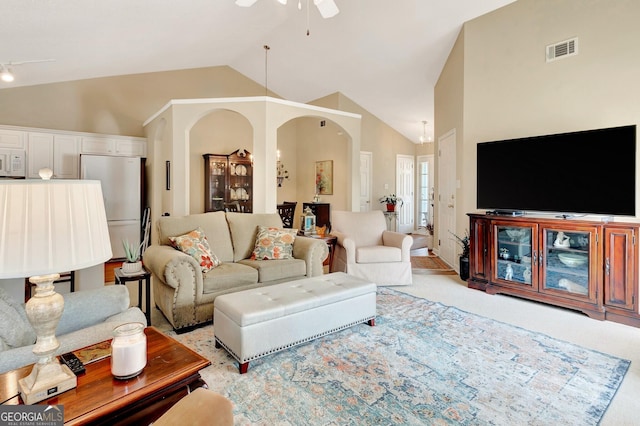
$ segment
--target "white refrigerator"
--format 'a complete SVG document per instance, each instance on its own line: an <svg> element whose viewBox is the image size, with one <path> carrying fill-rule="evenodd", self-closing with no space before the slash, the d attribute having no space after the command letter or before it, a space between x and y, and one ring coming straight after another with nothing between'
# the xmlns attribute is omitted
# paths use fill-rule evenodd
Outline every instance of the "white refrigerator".
<svg viewBox="0 0 640 426"><path fill-rule="evenodd" d="M126 239L131 243L139 245L141 241L142 199L142 159L137 157L120 157L82 154L80 158L81 179L101 180L105 207L113 255L116 259L125 257L122 241Z"/></svg>

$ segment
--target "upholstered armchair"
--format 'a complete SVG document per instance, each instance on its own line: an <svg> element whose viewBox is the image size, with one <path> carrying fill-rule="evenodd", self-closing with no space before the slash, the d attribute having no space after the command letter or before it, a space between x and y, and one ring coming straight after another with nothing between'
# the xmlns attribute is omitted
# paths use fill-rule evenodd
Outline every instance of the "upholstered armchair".
<svg viewBox="0 0 640 426"><path fill-rule="evenodd" d="M413 240L411 236L396 232L388 231L386 227L386 220L382 211L377 210L368 212L333 211L332 216L332 234L337 236L337 244L332 271L340 271L369 280L379 285L412 285L412 278L410 256L410 250Z"/></svg>

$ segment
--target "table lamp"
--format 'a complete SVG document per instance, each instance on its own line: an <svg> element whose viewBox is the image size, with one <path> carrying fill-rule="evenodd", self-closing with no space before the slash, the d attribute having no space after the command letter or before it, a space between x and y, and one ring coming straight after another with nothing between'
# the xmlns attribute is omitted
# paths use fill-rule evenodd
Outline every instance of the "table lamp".
<svg viewBox="0 0 640 426"><path fill-rule="evenodd" d="M82 180L48 180L46 176L51 174L40 172L44 180L0 180L0 279L30 277L29 281L36 285L35 294L25 305L26 314L38 337L32 351L39 359L28 376L19 380L19 389L24 403L32 404L76 387L77 383L76 377L67 366L59 363L56 357L56 352L60 345L54 334L63 311L64 302L62 296L55 291L53 282L59 278L59 272L73 271L100 264L112 257L111 247L100 181Z"/></svg>

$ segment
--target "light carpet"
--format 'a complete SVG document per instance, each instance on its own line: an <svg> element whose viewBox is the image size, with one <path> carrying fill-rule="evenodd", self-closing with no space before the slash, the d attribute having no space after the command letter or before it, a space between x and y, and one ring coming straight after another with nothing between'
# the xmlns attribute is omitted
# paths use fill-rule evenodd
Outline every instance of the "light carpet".
<svg viewBox="0 0 640 426"><path fill-rule="evenodd" d="M215 349L212 325L181 335L170 334L212 361L212 365L200 372L210 388L228 397L234 404L235 422L239 425L358 424L391 424L414 425L437 424L488 425L520 424L543 425L553 424L584 425L598 424L629 368L628 361L440 304L385 288L379 288L376 326L359 325L314 341L252 362L247 374L239 376L236 362L223 349Z"/></svg>

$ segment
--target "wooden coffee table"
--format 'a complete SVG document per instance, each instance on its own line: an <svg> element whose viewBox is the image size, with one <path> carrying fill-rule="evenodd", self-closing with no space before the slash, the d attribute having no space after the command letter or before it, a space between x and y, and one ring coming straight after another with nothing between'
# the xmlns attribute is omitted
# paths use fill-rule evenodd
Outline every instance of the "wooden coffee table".
<svg viewBox="0 0 640 426"><path fill-rule="evenodd" d="M208 360L175 340L152 327L148 327L145 331L147 338L147 364L140 376L127 380L118 380L113 378L110 368L110 357L86 365L86 373L78 376L78 384L76 388L41 402L41 404L64 405L64 414L65 424L73 425L78 424L148 424L158 418L174 404L193 389L206 385L198 372L210 364ZM28 375L33 367L27 366L0 375L0 402L18 393L18 379ZM7 401L7 404L23 404L19 396Z"/></svg>

